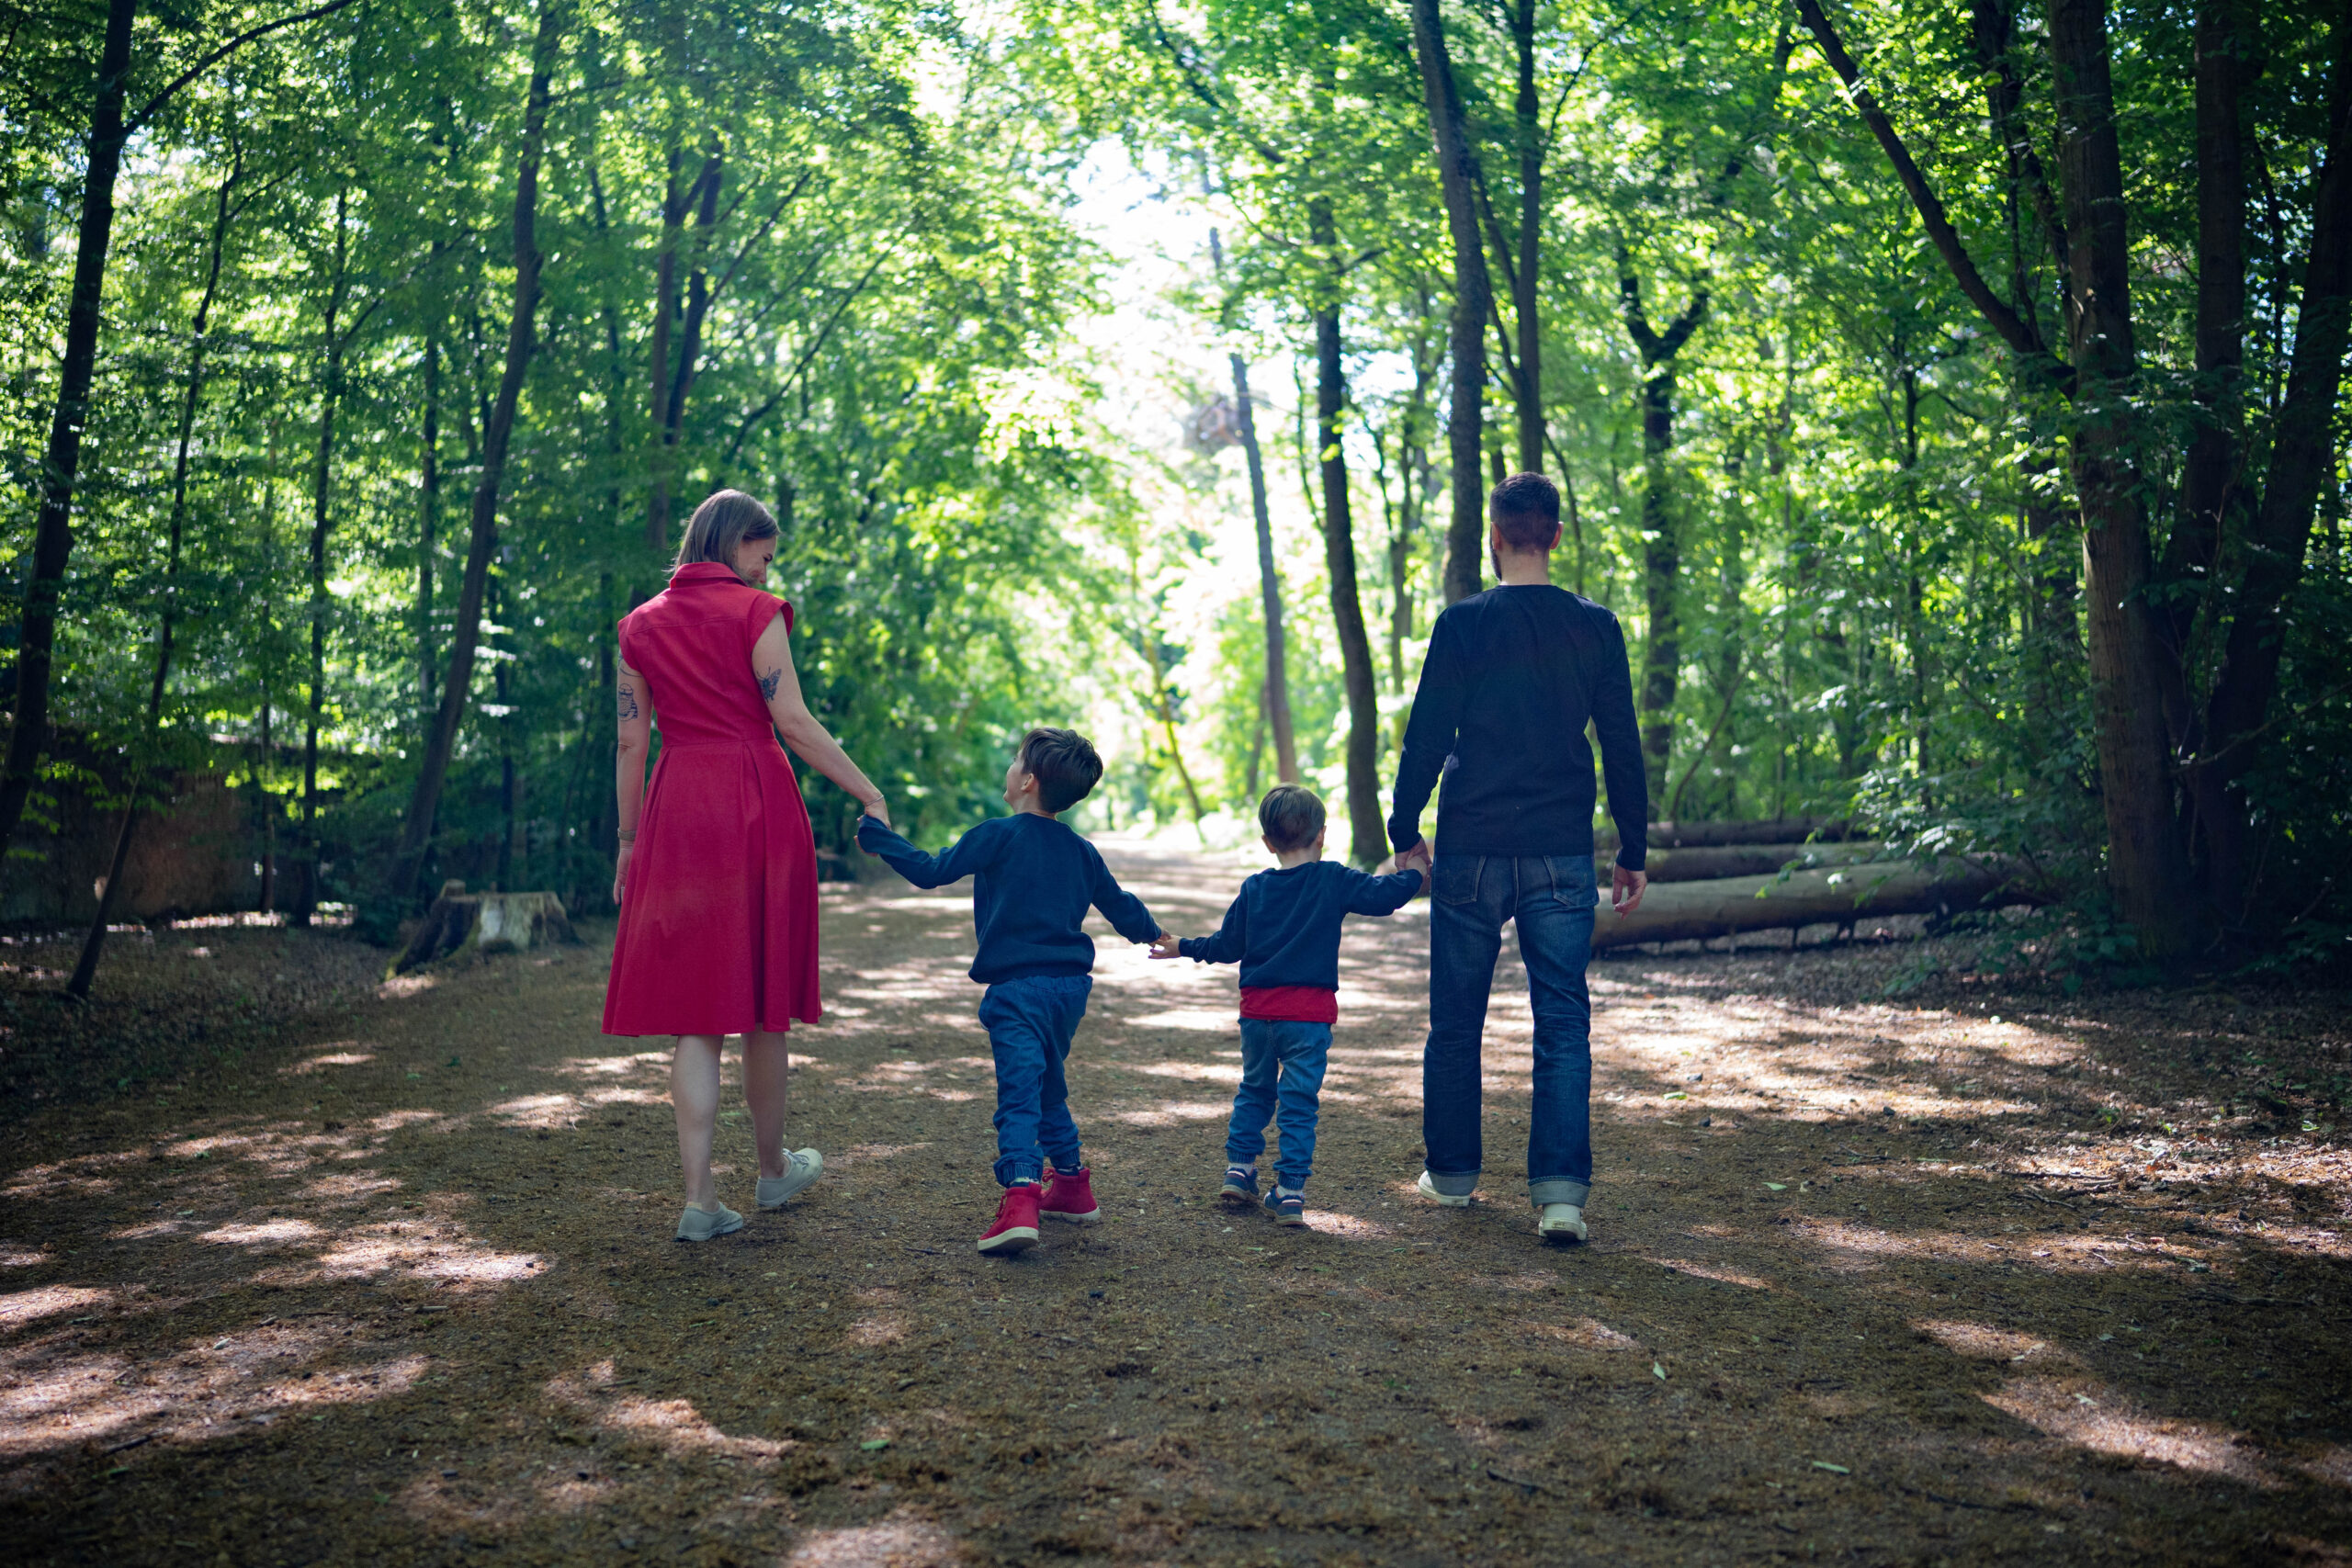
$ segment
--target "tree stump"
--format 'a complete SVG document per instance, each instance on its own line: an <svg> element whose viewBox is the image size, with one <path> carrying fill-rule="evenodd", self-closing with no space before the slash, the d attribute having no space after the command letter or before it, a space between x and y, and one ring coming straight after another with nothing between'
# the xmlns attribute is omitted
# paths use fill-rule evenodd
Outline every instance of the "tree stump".
<svg viewBox="0 0 2352 1568"><path fill-rule="evenodd" d="M578 944L560 897L549 892L467 894L463 881L447 881L408 945L390 968L390 976L406 975L424 966L494 953L520 952L554 943Z"/></svg>

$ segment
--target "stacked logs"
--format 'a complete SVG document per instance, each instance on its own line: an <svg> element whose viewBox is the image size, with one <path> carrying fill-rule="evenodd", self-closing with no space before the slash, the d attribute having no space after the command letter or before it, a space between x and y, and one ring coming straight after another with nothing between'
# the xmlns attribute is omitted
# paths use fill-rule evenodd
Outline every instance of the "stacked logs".
<svg viewBox="0 0 2352 1568"><path fill-rule="evenodd" d="M1817 818L1781 818L1762 821L1653 825L1648 866L1651 884L1638 910L1623 917L1611 909L1607 891L1617 836L1599 835L1595 871L1601 894L1592 942L1595 950L1646 942L1724 937L1743 932L1830 924L1849 928L1860 919L1911 914L1943 915L2010 904L2048 902L2049 895L2024 865L1998 857L1939 857L1931 860L1891 856L1879 841L1849 839L1845 822Z"/></svg>

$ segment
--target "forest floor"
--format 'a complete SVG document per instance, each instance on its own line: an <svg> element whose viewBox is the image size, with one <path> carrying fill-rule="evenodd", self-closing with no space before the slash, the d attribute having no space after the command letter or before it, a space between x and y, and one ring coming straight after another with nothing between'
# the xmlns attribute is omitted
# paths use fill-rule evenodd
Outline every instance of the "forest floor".
<svg viewBox="0 0 2352 1568"><path fill-rule="evenodd" d="M968 897L883 885L824 890L826 1021L797 1032L791 1141L824 1150L826 1178L780 1214L752 1213L749 1127L733 1092L720 1130L722 1194L750 1214L743 1233L698 1247L671 1240L678 1205L663 1043L598 1035L609 925L582 946L379 987L384 955L330 934L205 926L120 941L90 1010L55 998L70 944L18 942L0 964L0 1522L12 1562L178 1564L691 1562L718 1564L1284 1563L2352 1562L2352 1163L2339 1131L2352 1027L2345 994L2238 987L2082 995L1951 979L1887 998L1918 943L1615 956L1594 964L1597 1179L1589 1247L1540 1247L1520 1182L1530 1015L1508 942L1487 1042L1489 1175L1476 1207L1443 1211L1416 1200L1426 914L1352 922L1308 1229L1215 1204L1237 1050L1231 971L1150 962L1107 932L1069 1082L1106 1218L1008 1262L972 1250L993 1209L990 1063L967 980ZM1110 841L1114 867L1171 930L1209 930L1250 861Z"/></svg>

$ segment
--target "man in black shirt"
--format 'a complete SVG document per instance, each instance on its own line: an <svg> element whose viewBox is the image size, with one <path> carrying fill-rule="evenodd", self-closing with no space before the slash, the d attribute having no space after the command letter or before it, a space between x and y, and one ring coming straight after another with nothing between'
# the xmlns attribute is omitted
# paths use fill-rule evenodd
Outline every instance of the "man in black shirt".
<svg viewBox="0 0 2352 1568"><path fill-rule="evenodd" d="M1533 1011L1532 1123L1528 1156L1529 1191L1546 1241L1583 1242L1591 1176L1589 998L1585 978L1597 898L1592 821L1597 799L1587 722L1596 730L1621 846L1612 873L1612 905L1622 913L1638 906L1645 885L1647 794L1623 632L1608 609L1549 583L1549 556L1560 539L1558 490L1544 475L1525 472L1507 477L1490 494L1491 547L1501 585L1448 607L1433 627L1399 762L1389 829L1400 868L1422 864L1432 873L1430 1021L1424 1063L1426 1167L1418 1190L1442 1205L1466 1207L1481 1176L1481 1039L1503 922L1515 921ZM1419 830L1421 811L1442 773L1434 852Z"/></svg>

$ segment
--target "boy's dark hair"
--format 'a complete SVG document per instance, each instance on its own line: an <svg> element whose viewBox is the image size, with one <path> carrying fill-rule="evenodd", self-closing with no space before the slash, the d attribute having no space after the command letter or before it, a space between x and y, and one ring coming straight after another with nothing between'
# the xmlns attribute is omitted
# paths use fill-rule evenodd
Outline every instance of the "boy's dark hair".
<svg viewBox="0 0 2352 1568"><path fill-rule="evenodd" d="M1540 473L1528 471L1510 474L1495 486L1489 496L1489 514L1506 545L1516 550L1551 549L1560 525L1561 497L1553 480Z"/></svg>
<svg viewBox="0 0 2352 1568"><path fill-rule="evenodd" d="M1319 797L1301 785L1281 784L1265 794L1258 809L1258 818L1264 837L1279 852L1290 852L1309 846L1326 826L1326 807Z"/></svg>
<svg viewBox="0 0 2352 1568"><path fill-rule="evenodd" d="M1039 727L1027 731L1019 746L1020 765L1037 779L1041 804L1050 812L1058 813L1085 797L1101 779L1104 769L1100 757L1088 741L1074 730Z"/></svg>

